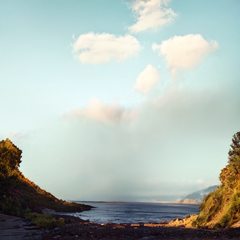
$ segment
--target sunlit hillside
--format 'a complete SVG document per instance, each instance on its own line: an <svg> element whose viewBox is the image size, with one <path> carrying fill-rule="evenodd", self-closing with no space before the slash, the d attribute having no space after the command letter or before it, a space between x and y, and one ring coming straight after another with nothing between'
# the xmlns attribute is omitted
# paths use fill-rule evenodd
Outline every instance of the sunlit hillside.
<svg viewBox="0 0 240 240"><path fill-rule="evenodd" d="M200 213L196 221L193 225L204 227L209 227L220 228L227 227L232 225L240 220L240 132L237 132L233 137L230 151L229 152L229 158L228 165L223 169L222 169L219 177L221 184L219 188L211 193L205 197L203 202L200 207Z"/></svg>
<svg viewBox="0 0 240 240"><path fill-rule="evenodd" d="M7 139L0 142L0 211L9 214L24 217L29 216L31 212L41 213L43 208L48 208L60 212L80 212L84 210L88 210L92 207L86 205L69 202L56 198L52 194L41 188L33 182L28 179L20 172L18 168L21 162L21 157L22 151L18 148L8 139Z"/></svg>

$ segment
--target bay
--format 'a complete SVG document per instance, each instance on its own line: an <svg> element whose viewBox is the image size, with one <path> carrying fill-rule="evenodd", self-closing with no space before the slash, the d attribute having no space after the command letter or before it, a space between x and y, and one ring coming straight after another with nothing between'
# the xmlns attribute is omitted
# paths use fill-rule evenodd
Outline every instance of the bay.
<svg viewBox="0 0 240 240"><path fill-rule="evenodd" d="M156 203L148 202L90 202L83 201L85 202L77 202L80 203L87 204L96 207L88 211L83 211L85 212L70 214L85 220L89 220L90 222L103 223L137 223L141 222L148 223L152 223L154 222L159 223L163 221L163 220L170 221L177 218L183 218L188 215L199 214L199 205L181 204Z"/></svg>

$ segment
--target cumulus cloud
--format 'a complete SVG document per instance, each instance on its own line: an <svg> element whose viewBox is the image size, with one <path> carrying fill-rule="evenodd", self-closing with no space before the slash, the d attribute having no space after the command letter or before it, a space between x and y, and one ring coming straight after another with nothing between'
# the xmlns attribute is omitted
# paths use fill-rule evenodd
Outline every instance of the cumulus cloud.
<svg viewBox="0 0 240 240"><path fill-rule="evenodd" d="M135 0L131 7L136 19L136 23L133 25L129 27L129 31L135 33L143 31L150 29L156 30L160 27L171 21L176 17L176 13L170 8L166 8L167 5L169 1L163 0Z"/></svg>
<svg viewBox="0 0 240 240"><path fill-rule="evenodd" d="M154 51L158 50L160 55L164 56L167 63L167 67L171 69L171 73L174 78L180 70L186 70L194 68L198 64L204 59L206 55L217 50L218 46L217 41L212 40L208 42L199 34L194 35L192 34L182 36L174 36L174 37L164 41L159 45L155 43L151 46Z"/></svg>
<svg viewBox="0 0 240 240"><path fill-rule="evenodd" d="M103 104L99 99L95 98L94 98L89 101L89 102L88 106L84 108L79 108L75 110L71 111L64 115L65 118L86 117L85 118L93 120L99 122L103 122L107 123L112 122L117 122L122 121L131 120L135 119L137 115L137 111L135 110L131 110L120 107L117 103L109 104Z"/></svg>
<svg viewBox="0 0 240 240"><path fill-rule="evenodd" d="M143 94L148 94L156 85L160 80L160 75L158 71L152 65L148 65L139 75L136 81L136 83L134 87L135 90Z"/></svg>
<svg viewBox="0 0 240 240"><path fill-rule="evenodd" d="M112 34L104 33L101 34L90 32L89 33L83 34L79 36L75 43L72 44L73 48L73 52L77 55L78 59L83 63L100 64L106 63L112 60L123 61L133 56L136 56L141 49L140 44L136 38L130 35L122 36L118 37Z"/></svg>

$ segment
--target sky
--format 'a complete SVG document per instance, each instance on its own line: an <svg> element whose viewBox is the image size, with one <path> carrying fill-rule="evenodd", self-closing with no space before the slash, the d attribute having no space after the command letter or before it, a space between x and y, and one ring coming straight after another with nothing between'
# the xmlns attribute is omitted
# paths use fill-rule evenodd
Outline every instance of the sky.
<svg viewBox="0 0 240 240"><path fill-rule="evenodd" d="M0 139L8 138L23 151L20 169L26 177L59 198L74 200L127 201L169 201L179 199L190 193L219 183L220 170L227 165L228 153L233 135L240 130L240 44L240 4L239 0L180 0L90 0L86 1L80 0L0 0Z"/></svg>

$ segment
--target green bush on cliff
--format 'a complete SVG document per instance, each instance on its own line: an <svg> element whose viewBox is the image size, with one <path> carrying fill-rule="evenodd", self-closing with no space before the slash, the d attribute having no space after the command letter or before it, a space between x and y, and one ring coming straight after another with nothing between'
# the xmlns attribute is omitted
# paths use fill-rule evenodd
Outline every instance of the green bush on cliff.
<svg viewBox="0 0 240 240"><path fill-rule="evenodd" d="M226 227L230 226L240 219L240 132L237 132L233 137L230 151L229 152L229 158L228 165L223 169L221 171L219 178L221 182L220 187L216 190L212 192L204 198L203 202L200 207L200 213L195 223L194 224L201 227L213 227L217 229Z"/></svg>

